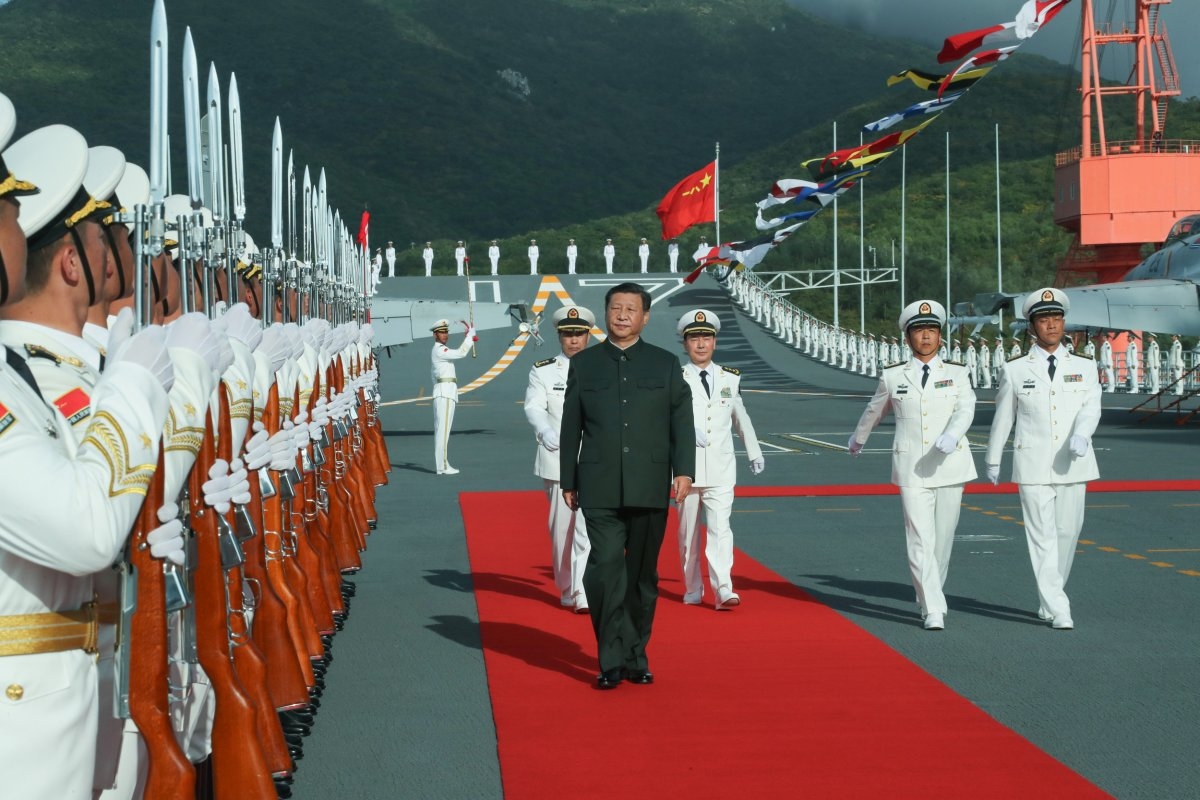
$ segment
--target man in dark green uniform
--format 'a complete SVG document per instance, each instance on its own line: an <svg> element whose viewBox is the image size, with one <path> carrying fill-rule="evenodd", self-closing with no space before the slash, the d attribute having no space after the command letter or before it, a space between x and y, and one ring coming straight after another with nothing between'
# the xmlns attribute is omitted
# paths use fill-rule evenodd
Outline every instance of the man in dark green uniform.
<svg viewBox="0 0 1200 800"><path fill-rule="evenodd" d="M649 319L650 294L636 283L623 283L607 291L605 312L608 337L604 344L580 352L571 359L561 424L560 474L564 500L572 508L582 508L592 544L584 576L584 587L597 640L600 669L596 685L602 689L613 689L624 680L642 684L653 683L646 656L657 597L657 562L664 535L669 501L681 502L688 493L695 473L695 439L691 397L677 355L644 342L639 336Z"/></svg>

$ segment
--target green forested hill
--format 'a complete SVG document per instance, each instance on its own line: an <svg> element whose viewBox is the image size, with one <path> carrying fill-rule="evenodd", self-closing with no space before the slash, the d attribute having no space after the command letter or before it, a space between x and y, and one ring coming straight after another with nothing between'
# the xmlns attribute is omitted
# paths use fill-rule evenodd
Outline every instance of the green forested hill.
<svg viewBox="0 0 1200 800"><path fill-rule="evenodd" d="M802 177L799 162L830 150L831 121L839 121L839 145L857 142L859 125L928 97L908 84L887 89L883 79L906 66L936 69L931 49L832 26L774 0L348 0L336 4L314 0L170 0L173 164L177 187L184 185L183 131L178 76L184 26L193 27L202 73L215 60L224 83L236 71L243 101L251 232L263 239L267 221L270 128L277 114L298 165L329 172L331 201L352 224L365 203L372 209L372 243L395 239L405 270L419 268L413 244L433 238L444 271L453 239L466 239L481 258L488 238L501 238L505 271L521 271L528 236L540 239L543 266L555 270L568 236L579 240L582 270L600 269L599 246L611 235L629 265L639 236L658 239L653 206L672 183L712 158L714 141L722 145L722 239L755 235L753 204L777 177ZM1036 57L1020 55L1004 64L909 145L909 290L940 294L944 279L944 134L951 132L954 289L956 297L991 288L995 273L993 124L1001 124L1006 286L1048 280L1067 241L1050 220L1053 154L1078 142L1078 95L1067 69ZM0 87L18 108L19 132L58 120L79 128L92 143L114 144L145 164L150 0L102 4L93 0L15 0L0 8ZM867 180L867 242L889 261L891 240L899 237L898 157ZM805 227L763 265L766 270L829 263L831 213ZM858 261L857 195L851 192L840 208L842 265ZM1200 108L1193 102L1173 109L1168 136L1200 139ZM894 300L894 288L873 289L873 318ZM690 253L701 231L692 229L681 242ZM829 301L814 296L805 303L818 308Z"/></svg>

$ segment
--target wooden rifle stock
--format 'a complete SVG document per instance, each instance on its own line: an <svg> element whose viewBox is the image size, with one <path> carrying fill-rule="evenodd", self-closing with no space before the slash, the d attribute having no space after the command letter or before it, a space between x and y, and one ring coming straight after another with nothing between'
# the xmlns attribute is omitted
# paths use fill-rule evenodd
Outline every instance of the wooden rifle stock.
<svg viewBox="0 0 1200 800"><path fill-rule="evenodd" d="M126 646L130 648L129 701L130 715L140 732L147 749L149 761L144 798L148 800L164 800L195 795L196 772L176 740L169 714L168 640L166 594L162 562L152 556L146 538L159 524L157 512L163 503L164 457L160 449L158 466L132 533L129 560L136 572L137 604L126 635Z"/></svg>
<svg viewBox="0 0 1200 800"><path fill-rule="evenodd" d="M387 474L391 472L390 458L382 428L382 424L377 414L378 406L375 413L374 422L371 426L373 438L376 444L375 453L378 468L382 477L381 481L377 482L377 485L385 485L388 481ZM378 359L372 354L367 361L368 369L373 368L378 369Z"/></svg>
<svg viewBox="0 0 1200 800"><path fill-rule="evenodd" d="M196 641L199 660L211 682L216 701L216 708L212 733L213 792L217 798L247 798L251 800L271 800L277 796L267 763L255 732L256 721L255 708L246 694L233 668L228 637L228 615L225 577L221 559L216 513L205 505L202 487L215 459L213 419L210 411L207 415L205 432L197 460L189 478L189 493L192 527L197 539L198 562L194 574L196 613Z"/></svg>
<svg viewBox="0 0 1200 800"><path fill-rule="evenodd" d="M320 557L312 531L308 522L309 516L308 507L310 502L315 503L315 498L309 494L308 474L301 470L301 480L295 486L296 495L292 502L291 516L296 547L296 561L303 572L307 597L317 631L321 636L332 635L335 631L335 623L332 613L332 605L326 595ZM311 411L313 398L310 393L307 411ZM299 392L298 387L294 407L299 408ZM312 464L310 458L306 455L300 460Z"/></svg>
<svg viewBox="0 0 1200 800"><path fill-rule="evenodd" d="M313 469L304 475L304 516L311 546L318 559L317 568L324 599L331 613L331 618L344 613L345 609L340 588L340 572L337 567L335 552L328 531L328 516L320 514L319 491L319 467L315 456L319 445L313 442ZM308 411L310 419L318 401L324 393L319 374L314 377L314 388L309 399ZM329 437L328 422L325 427L326 441Z"/></svg>

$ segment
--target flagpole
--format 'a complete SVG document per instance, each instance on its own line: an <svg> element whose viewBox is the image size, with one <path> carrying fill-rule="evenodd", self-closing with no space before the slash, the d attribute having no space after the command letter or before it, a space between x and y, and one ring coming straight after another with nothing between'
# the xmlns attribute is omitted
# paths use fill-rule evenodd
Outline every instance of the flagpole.
<svg viewBox="0 0 1200 800"><path fill-rule="evenodd" d="M995 177L996 199L996 226L997 248L997 292L1003 292L1002 266L1002 241L1001 218L1000 155L999 132L999 125L995 122ZM1003 331L1003 310L999 310L999 322L1001 331Z"/></svg>
<svg viewBox="0 0 1200 800"><path fill-rule="evenodd" d="M951 306L950 299L950 272L951 268L950 259L950 134L948 130L945 135L945 191L946 195L945 204L946 221L945 225L946 275L945 285L946 289L946 311L949 315Z"/></svg>
<svg viewBox="0 0 1200 800"><path fill-rule="evenodd" d="M906 276L905 268L906 264L906 166L907 156L906 145L902 145L901 149L902 155L901 170L901 228L900 237L901 241L900 260L900 308L905 308L906 286L905 282Z"/></svg>
<svg viewBox="0 0 1200 800"><path fill-rule="evenodd" d="M860 334L865 332L865 182L859 181L860 210L860 271ZM864 142L862 133L860 130L860 148Z"/></svg>
<svg viewBox="0 0 1200 800"><path fill-rule="evenodd" d="M720 206L719 197L720 193L719 168L719 155L720 149L719 142L716 142L715 147L714 174L714 204L715 236L716 240L714 244L719 248L721 244L720 227Z"/></svg>
<svg viewBox="0 0 1200 800"><path fill-rule="evenodd" d="M835 191L833 203L833 270L834 274L833 293L833 325L836 330L839 326L839 303L840 277L838 253L838 199ZM836 119L833 123L833 150L837 151L837 124Z"/></svg>

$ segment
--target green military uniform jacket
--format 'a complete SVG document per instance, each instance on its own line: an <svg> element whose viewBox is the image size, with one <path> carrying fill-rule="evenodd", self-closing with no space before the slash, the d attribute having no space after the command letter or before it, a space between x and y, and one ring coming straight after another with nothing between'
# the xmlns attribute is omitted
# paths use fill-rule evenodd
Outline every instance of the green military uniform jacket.
<svg viewBox="0 0 1200 800"><path fill-rule="evenodd" d="M622 507L667 508L672 476L695 477L695 439L691 392L683 378L678 357L641 339L624 351L607 342L574 355L570 361L561 425L560 473L562 490L577 491L581 508L617 508Z"/></svg>

